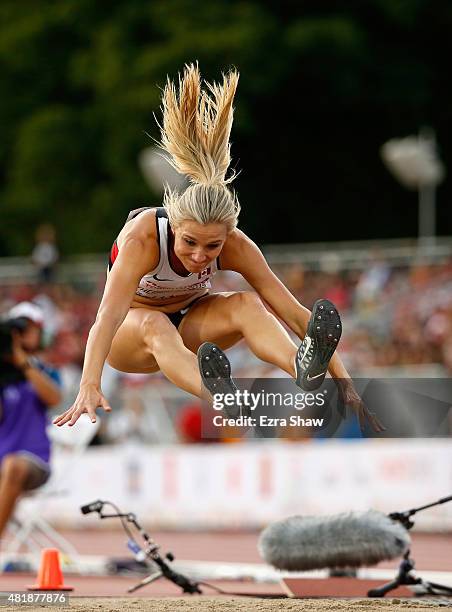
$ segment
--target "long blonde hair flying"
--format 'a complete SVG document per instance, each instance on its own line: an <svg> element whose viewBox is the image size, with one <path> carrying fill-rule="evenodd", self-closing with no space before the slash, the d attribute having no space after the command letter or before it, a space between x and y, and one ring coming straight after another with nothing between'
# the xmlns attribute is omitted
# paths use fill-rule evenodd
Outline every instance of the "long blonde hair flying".
<svg viewBox="0 0 452 612"><path fill-rule="evenodd" d="M161 147L168 155L168 161L180 173L187 175L191 184L181 195L167 187L164 197L164 205L167 210L170 223L174 227L184 220L193 220L201 224L222 223L226 225L229 231L236 227L240 206L235 193L227 186L235 179L235 171L226 178L231 159L229 139L233 121L233 102L239 78L238 72L233 70L223 76L222 83L206 83L207 89L202 90L200 73L197 65L187 64L177 86L168 78L162 97L163 120L161 127Z"/></svg>

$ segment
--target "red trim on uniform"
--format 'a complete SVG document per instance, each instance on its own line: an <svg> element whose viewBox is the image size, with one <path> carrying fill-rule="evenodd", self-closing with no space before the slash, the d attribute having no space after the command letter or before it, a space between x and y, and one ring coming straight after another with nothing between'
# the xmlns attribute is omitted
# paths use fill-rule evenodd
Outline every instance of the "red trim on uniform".
<svg viewBox="0 0 452 612"><path fill-rule="evenodd" d="M119 253L119 250L116 241L115 241L112 247L110 254L110 260L111 264L113 264L117 257Z"/></svg>

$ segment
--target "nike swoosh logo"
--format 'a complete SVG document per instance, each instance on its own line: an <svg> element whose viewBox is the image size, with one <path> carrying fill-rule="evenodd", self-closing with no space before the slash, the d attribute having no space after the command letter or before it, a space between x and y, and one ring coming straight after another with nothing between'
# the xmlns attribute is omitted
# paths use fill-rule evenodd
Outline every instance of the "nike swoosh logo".
<svg viewBox="0 0 452 612"><path fill-rule="evenodd" d="M153 277L151 277L158 281L171 282L174 280L172 279L168 279L160 278L159 279L157 275L153 275Z"/></svg>
<svg viewBox="0 0 452 612"><path fill-rule="evenodd" d="M323 372L319 374L311 377L312 376L307 375L307 377L306 377L308 381L311 381L322 376L326 374L326 372Z"/></svg>

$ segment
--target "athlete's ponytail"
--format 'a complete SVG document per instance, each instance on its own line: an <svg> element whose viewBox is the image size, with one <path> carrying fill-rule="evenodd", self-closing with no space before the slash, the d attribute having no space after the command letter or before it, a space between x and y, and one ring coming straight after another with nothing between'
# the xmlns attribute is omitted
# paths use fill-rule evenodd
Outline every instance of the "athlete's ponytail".
<svg viewBox="0 0 452 612"><path fill-rule="evenodd" d="M169 78L164 90L162 100L163 121L161 128L161 148L169 154L169 162L180 173L187 175L191 184L182 195L166 188L164 202L171 224L176 227L183 220L193 220L201 224L214 223L224 223L230 230L236 227L240 206L235 194L227 186L236 177L234 172L226 179L226 175L230 162L230 147L229 140L233 119L233 101L239 76L235 70L223 76L223 83L206 83L208 91L202 91L198 65L185 65L184 75L179 78L179 90Z"/></svg>

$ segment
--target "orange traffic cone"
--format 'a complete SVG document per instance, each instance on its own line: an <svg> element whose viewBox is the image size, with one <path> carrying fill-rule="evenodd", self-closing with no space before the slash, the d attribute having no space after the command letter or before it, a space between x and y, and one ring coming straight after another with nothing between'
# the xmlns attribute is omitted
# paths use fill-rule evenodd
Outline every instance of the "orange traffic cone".
<svg viewBox="0 0 452 612"><path fill-rule="evenodd" d="M64 586L63 581L63 576L60 565L59 551L56 549L42 549L40 566L37 578L37 584L27 587L28 590L37 591L69 591L73 590L73 587Z"/></svg>

